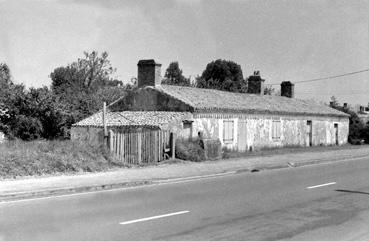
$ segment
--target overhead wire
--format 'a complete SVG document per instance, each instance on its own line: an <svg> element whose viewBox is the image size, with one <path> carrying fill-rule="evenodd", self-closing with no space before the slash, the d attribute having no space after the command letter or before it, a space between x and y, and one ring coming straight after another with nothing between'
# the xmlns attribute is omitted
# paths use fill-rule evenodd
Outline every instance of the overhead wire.
<svg viewBox="0 0 369 241"><path fill-rule="evenodd" d="M299 81L293 82L295 84L305 83L319 81L323 80L327 80L336 78L343 77L351 75L353 75L369 71L369 69L363 69L365 70L361 70L347 73L343 74L337 75L326 77L311 79ZM273 84L268 84L271 85L280 85L280 83L271 83Z"/></svg>

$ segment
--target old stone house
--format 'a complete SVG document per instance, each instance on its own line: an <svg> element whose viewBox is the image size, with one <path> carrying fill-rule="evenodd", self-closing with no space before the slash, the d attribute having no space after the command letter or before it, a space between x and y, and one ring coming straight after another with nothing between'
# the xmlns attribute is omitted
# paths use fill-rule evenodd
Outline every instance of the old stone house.
<svg viewBox="0 0 369 241"><path fill-rule="evenodd" d="M223 146L241 151L249 151L262 148L269 148L291 146L340 145L347 143L349 122L348 115L324 105L317 104L309 100L294 99L294 85L288 81L281 84L281 96L262 95L264 79L258 78L250 78L253 82L248 84L253 87L248 89L253 93L236 93L217 90L167 85L161 85L161 65L152 60L141 60L138 64L138 90L118 100L109 107L108 126L113 120L131 125L126 120L126 115L130 116L130 120L139 119L146 114L148 120L154 114L171 117L166 119L167 127L179 138L190 139L201 138L219 139ZM78 135L88 132L87 118L75 125L72 129L72 139L77 139ZM101 114L97 113L95 117L101 115L93 127L100 130L101 136L102 121ZM97 136L90 131L90 139ZM133 121L132 126L137 124Z"/></svg>

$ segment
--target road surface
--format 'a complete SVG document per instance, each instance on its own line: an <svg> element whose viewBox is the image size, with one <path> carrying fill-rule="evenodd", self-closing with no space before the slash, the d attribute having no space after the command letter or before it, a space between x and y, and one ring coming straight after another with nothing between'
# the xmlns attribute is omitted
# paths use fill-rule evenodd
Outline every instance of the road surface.
<svg viewBox="0 0 369 241"><path fill-rule="evenodd" d="M294 168L248 173L241 173L234 175L149 186L48 198L0 203L0 241L46 240L158 240L295 240L369 240L369 158L355 161L348 161Z"/></svg>

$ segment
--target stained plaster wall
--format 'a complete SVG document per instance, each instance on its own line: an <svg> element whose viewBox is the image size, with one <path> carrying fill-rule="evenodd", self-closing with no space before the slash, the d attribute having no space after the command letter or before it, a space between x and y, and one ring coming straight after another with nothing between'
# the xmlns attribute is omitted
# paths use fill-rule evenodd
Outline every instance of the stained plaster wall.
<svg viewBox="0 0 369 241"><path fill-rule="evenodd" d="M110 110L115 111L129 111L127 110L134 111L174 111L191 112L194 110L190 106L174 98L154 89L150 88L142 88L137 90L133 93L131 93L121 100L109 107Z"/></svg>
<svg viewBox="0 0 369 241"><path fill-rule="evenodd" d="M335 145L335 134L334 123L338 124L338 137L339 145L347 144L348 128L348 118L308 116L282 116L260 115L224 114L195 114L192 129L193 137L197 137L197 132L202 132L205 138L219 138L223 146L233 149L239 148L238 143L246 143L246 147L242 147L244 150L279 147L288 146L307 146L309 142L307 135L307 121L312 120L312 145ZM223 143L223 120L234 120L234 138L232 143ZM272 138L272 124L273 120L281 120L281 134L280 138L276 140ZM242 133L240 129L240 120L246 121L246 133L246 137L238 134ZM239 138L245 138L242 140Z"/></svg>
<svg viewBox="0 0 369 241"><path fill-rule="evenodd" d="M103 143L104 137L104 133L103 128L99 127L72 127L71 130L71 140L76 141L84 142L94 146L97 146Z"/></svg>

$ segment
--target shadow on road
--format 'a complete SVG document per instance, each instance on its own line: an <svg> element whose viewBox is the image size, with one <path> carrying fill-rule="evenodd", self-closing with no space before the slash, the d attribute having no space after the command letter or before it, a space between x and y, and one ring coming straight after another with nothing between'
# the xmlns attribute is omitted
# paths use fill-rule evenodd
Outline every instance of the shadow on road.
<svg viewBox="0 0 369 241"><path fill-rule="evenodd" d="M358 191L346 190L338 189L334 191L343 192L349 193L364 194L368 194L369 196L369 192L364 192Z"/></svg>

